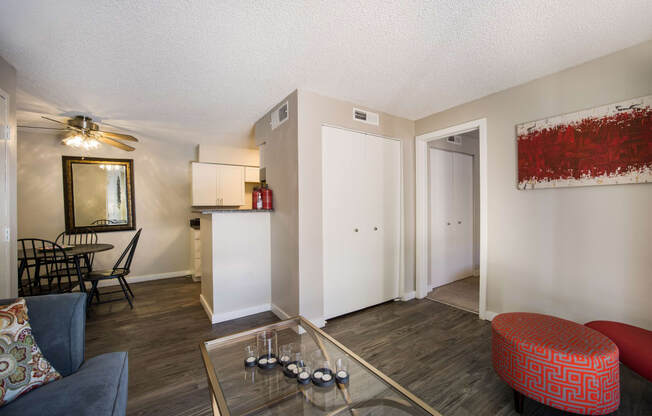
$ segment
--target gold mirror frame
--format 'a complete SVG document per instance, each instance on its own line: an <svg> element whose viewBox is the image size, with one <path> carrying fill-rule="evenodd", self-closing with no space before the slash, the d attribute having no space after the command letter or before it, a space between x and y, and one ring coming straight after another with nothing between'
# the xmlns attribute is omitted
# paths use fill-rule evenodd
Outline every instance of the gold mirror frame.
<svg viewBox="0 0 652 416"><path fill-rule="evenodd" d="M67 233L74 233L89 229L95 232L106 232L136 230L135 198L133 166L133 159L122 159L102 158L62 156L63 180L65 225ZM127 209L127 224L122 224L95 225L75 226L75 219L73 183L73 176L72 167L73 163L86 164L106 164L121 165L125 166L126 175Z"/></svg>

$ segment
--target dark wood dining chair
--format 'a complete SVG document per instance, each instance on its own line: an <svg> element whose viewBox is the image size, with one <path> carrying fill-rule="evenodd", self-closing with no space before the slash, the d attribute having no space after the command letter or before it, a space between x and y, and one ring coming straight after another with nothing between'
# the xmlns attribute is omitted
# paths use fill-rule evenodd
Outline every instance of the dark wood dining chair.
<svg viewBox="0 0 652 416"><path fill-rule="evenodd" d="M53 282L56 281L56 290L59 293L72 291L74 279L81 285L81 281L74 266L74 262L61 246L51 241L33 238L17 239L18 249L18 273L19 295L25 296L29 288L29 296L53 293ZM47 288L42 282L47 281ZM64 283L67 278L67 285ZM27 288L24 287L27 282Z"/></svg>
<svg viewBox="0 0 652 416"><path fill-rule="evenodd" d="M130 268L142 229L139 229L116 262L111 270L93 271L88 274L85 279L91 282L92 286L88 299L90 305L94 296L97 300L96 304L106 303L120 300L122 299L111 299L107 301L101 301L99 296L122 292L129 304L131 309L133 309L132 299L135 297L125 278L130 272ZM98 292L98 282L109 279L117 279L120 285L122 290L103 293Z"/></svg>
<svg viewBox="0 0 652 416"><path fill-rule="evenodd" d="M97 244L98 240L97 234L92 230L88 228L84 228L77 232L70 232L64 231L58 235L55 241L58 245L65 246L84 244ZM91 272L95 253L91 253L83 256L83 262L80 266L81 270L84 275ZM74 267L74 259L72 259L73 265Z"/></svg>
<svg viewBox="0 0 652 416"><path fill-rule="evenodd" d="M91 225L111 225L116 224L116 222L115 220L107 219L99 219L92 222Z"/></svg>

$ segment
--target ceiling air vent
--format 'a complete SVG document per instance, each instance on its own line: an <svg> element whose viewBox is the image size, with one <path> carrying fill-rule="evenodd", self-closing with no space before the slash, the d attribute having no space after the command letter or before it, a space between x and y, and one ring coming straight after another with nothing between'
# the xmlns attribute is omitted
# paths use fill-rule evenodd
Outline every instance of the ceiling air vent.
<svg viewBox="0 0 652 416"><path fill-rule="evenodd" d="M461 145L462 143L461 136L451 136L446 139L446 141L449 143L457 145Z"/></svg>
<svg viewBox="0 0 652 416"><path fill-rule="evenodd" d="M379 126L379 114L356 108L353 108L353 119L357 121L369 124Z"/></svg>
<svg viewBox="0 0 652 416"><path fill-rule="evenodd" d="M275 129L289 119L289 115L288 106L288 102L286 102L277 109L271 113L271 125L272 129Z"/></svg>

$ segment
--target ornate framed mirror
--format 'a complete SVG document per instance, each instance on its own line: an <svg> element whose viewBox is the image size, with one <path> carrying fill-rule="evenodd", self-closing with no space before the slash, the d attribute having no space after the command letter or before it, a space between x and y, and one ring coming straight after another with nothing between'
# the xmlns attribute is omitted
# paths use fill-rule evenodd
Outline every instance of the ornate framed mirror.
<svg viewBox="0 0 652 416"><path fill-rule="evenodd" d="M133 159L117 159L62 156L65 224L67 232L72 233L89 228L96 232L104 232L134 230L136 226L133 166Z"/></svg>

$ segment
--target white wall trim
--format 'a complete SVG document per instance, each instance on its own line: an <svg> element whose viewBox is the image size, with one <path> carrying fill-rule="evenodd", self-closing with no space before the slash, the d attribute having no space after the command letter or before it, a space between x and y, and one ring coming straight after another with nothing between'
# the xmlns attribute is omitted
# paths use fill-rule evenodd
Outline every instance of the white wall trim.
<svg viewBox="0 0 652 416"><path fill-rule="evenodd" d="M492 311L486 310L484 319L489 320L487 321L491 321L499 314L497 313Z"/></svg>
<svg viewBox="0 0 652 416"><path fill-rule="evenodd" d="M314 318L312 319L308 319L311 323L319 328L324 328L322 327L326 326L326 320L323 318Z"/></svg>
<svg viewBox="0 0 652 416"><path fill-rule="evenodd" d="M213 317L213 312L211 308L208 304L206 300L203 295L204 294L200 294L200 303L205 311L209 319L212 323Z"/></svg>
<svg viewBox="0 0 652 416"><path fill-rule="evenodd" d="M427 163L428 147L428 142L453 135L460 134L478 129L479 135L480 158L479 162L480 178L480 276L479 315L480 319L487 319L486 303L487 277L487 250L488 246L487 231L487 127L486 118L482 118L421 135L415 137L416 164L416 297L420 299L426 296L428 292L428 272L429 248L428 239L429 235L428 222L428 167Z"/></svg>
<svg viewBox="0 0 652 416"><path fill-rule="evenodd" d="M237 310L220 313L213 313L211 322L214 324L221 322L227 321L263 312L270 311L272 305L268 304L263 304L254 306Z"/></svg>
<svg viewBox="0 0 652 416"><path fill-rule="evenodd" d="M284 320L291 318L291 315L287 314L284 310L273 303L271 305L271 312L275 314L279 319Z"/></svg>
<svg viewBox="0 0 652 416"><path fill-rule="evenodd" d="M405 290L401 297L401 300L404 301L408 301L414 299L416 296L416 291L413 291L405 292Z"/></svg>
<svg viewBox="0 0 652 416"><path fill-rule="evenodd" d="M126 279L128 283L137 283L149 281L188 276L193 274L190 270L183 270L183 271L149 274L145 275L131 276L127 276ZM98 287L116 286L119 285L117 279L107 279L99 282ZM87 286L90 284L86 281Z"/></svg>

